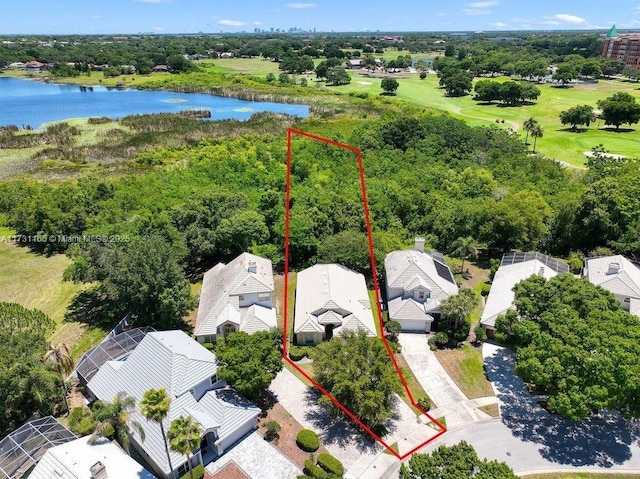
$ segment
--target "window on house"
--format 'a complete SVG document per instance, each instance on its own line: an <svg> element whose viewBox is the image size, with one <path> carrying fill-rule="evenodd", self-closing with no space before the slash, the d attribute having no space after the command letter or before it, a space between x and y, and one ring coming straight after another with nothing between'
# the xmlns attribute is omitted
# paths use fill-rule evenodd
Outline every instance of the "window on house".
<svg viewBox="0 0 640 479"><path fill-rule="evenodd" d="M187 474L188 470L188 464L186 461L185 463L181 465L178 469L178 477L182 477L182 476Z"/></svg>
<svg viewBox="0 0 640 479"><path fill-rule="evenodd" d="M217 374L213 374L215 375L211 376L210 381L211 379L211 385L213 385L218 381L218 377Z"/></svg>
<svg viewBox="0 0 640 479"><path fill-rule="evenodd" d="M314 336L312 333L309 333L305 334L305 344L314 344Z"/></svg>
<svg viewBox="0 0 640 479"><path fill-rule="evenodd" d="M258 293L258 301L269 301L271 297L271 294L269 293Z"/></svg>
<svg viewBox="0 0 640 479"><path fill-rule="evenodd" d="M425 297L425 293L422 291L420 291L419 294L419 299L424 299Z"/></svg>
<svg viewBox="0 0 640 479"><path fill-rule="evenodd" d="M630 303L630 297L629 299L628 297L624 299L625 304L626 303Z"/></svg>
<svg viewBox="0 0 640 479"><path fill-rule="evenodd" d="M239 300L240 302L244 301L244 297L243 295L239 295Z"/></svg>

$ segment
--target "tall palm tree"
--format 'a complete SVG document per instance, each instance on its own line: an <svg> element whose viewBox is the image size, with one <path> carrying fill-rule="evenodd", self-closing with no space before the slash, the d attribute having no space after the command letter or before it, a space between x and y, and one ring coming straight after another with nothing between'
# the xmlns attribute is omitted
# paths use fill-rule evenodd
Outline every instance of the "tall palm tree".
<svg viewBox="0 0 640 479"><path fill-rule="evenodd" d="M57 370L61 378L64 395L64 400L68 414L70 410L67 398L68 393L65 382L65 375L69 375L74 370L75 366L73 358L71 356L68 346L64 343L60 343L55 346L50 343L48 351L44 355L44 361L54 363Z"/></svg>
<svg viewBox="0 0 640 479"><path fill-rule="evenodd" d="M532 129L531 134L534 139L533 154L534 152L535 154L536 150L537 139L543 137L543 130L542 126L536 124L535 128Z"/></svg>
<svg viewBox="0 0 640 479"><path fill-rule="evenodd" d="M105 437L109 438L115 435L116 438L124 450L128 452L131 441L131 434L129 423L134 426L143 442L145 438L144 428L136 421L129 421L129 414L135 409L136 399L121 391L117 394L112 403L106 403L99 401L94 404L92 412L92 418L96 423L96 427L89 441L90 445L94 443L101 437Z"/></svg>
<svg viewBox="0 0 640 479"><path fill-rule="evenodd" d="M462 259L461 272L464 276L464 264L466 259L469 258L473 259L477 257L477 249L478 245L474 238L469 236L467 237L460 237L454 241L452 245L453 249L453 255L454 255Z"/></svg>
<svg viewBox="0 0 640 479"><path fill-rule="evenodd" d="M170 446L172 450L186 455L191 479L193 479L193 472L191 464L191 456L194 450L199 447L201 441L202 427L189 416L185 417L182 416L172 421L168 433L168 437L170 441Z"/></svg>
<svg viewBox="0 0 640 479"><path fill-rule="evenodd" d="M145 392L142 400L139 405L142 414L149 420L159 423L169 466L171 471L173 471L166 434L164 429L163 422L167 415L170 407L171 400L165 388L159 389L152 389Z"/></svg>
<svg viewBox="0 0 640 479"><path fill-rule="evenodd" d="M460 324L467 320L477 303L477 298L474 291L470 289L462 289L458 295L451 296L443 301L440 306L441 312L446 316L448 321L453 324L454 329L458 328Z"/></svg>
<svg viewBox="0 0 640 479"><path fill-rule="evenodd" d="M524 121L523 126L524 129L527 133L525 141L525 145L528 145L528 139L529 135L532 130L538 123L532 116L528 119Z"/></svg>

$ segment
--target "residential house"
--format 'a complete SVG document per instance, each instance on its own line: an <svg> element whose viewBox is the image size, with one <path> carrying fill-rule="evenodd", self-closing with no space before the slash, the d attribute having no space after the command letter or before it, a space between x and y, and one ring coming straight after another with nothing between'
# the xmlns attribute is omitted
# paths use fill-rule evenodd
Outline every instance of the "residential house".
<svg viewBox="0 0 640 479"><path fill-rule="evenodd" d="M131 427L132 445L159 478L170 478L175 471L181 477L188 469L187 458L182 454L170 450L171 468L168 462L159 424L148 420L140 413L139 403L145 392L151 389L165 388L171 400L169 412L163 423L165 431L169 430L171 422L181 416L189 416L202 426L201 445L193 452L192 465L207 464L215 459L257 427L260 410L240 396L217 378L218 364L215 355L182 331L149 332L133 351L117 359L105 362L87 384L87 389L93 398L110 403L121 391L135 399L138 405L129 415L129 421L139 423L144 431L144 441L135 427Z"/></svg>
<svg viewBox="0 0 640 479"><path fill-rule="evenodd" d="M589 258L585 259L585 266L583 272L583 277L593 284L600 286L613 294L620 303L621 308L637 316L640 316L640 270L638 265L621 255Z"/></svg>
<svg viewBox="0 0 640 479"><path fill-rule="evenodd" d="M247 253L243 253L228 264L220 263L208 271L204 276L195 328L195 337L201 343L213 343L218 336L225 337L234 331L244 331L250 334L259 331L268 330L277 326L276 313L274 307L274 285L271 260Z"/></svg>
<svg viewBox="0 0 640 479"><path fill-rule="evenodd" d="M42 72L46 66L44 63L36 61L31 61L25 64L25 68L27 72L36 73Z"/></svg>
<svg viewBox="0 0 640 479"><path fill-rule="evenodd" d="M364 62L360 59L349 59L351 60L347 60L346 64L347 68L354 69L358 69L362 68Z"/></svg>
<svg viewBox="0 0 640 479"><path fill-rule="evenodd" d="M160 73L167 72L169 71L169 67L166 65L155 65L153 68L153 72Z"/></svg>
<svg viewBox="0 0 640 479"><path fill-rule="evenodd" d="M295 339L298 344L314 345L330 339L336 334L344 330L364 330L370 336L376 336L376 330L370 302L364 276L338 264L317 264L298 273L295 305L294 328Z"/></svg>
<svg viewBox="0 0 640 479"><path fill-rule="evenodd" d="M451 271L441 253L425 251L424 246L425 242L424 238L416 238L414 250L397 250L390 253L385 257L386 288L389 319L401 323L402 331L413 332L430 332L433 322L441 317L440 304L447 298L458 293L458 287Z"/></svg>
<svg viewBox="0 0 640 479"><path fill-rule="evenodd" d="M86 436L48 449L29 476L30 479L105 479L109 478L126 479L157 479L151 473L129 456L118 446L107 439L99 439L94 445L88 443L90 436Z"/></svg>
<svg viewBox="0 0 640 479"><path fill-rule="evenodd" d="M508 310L513 308L515 294L513 290L516 284L535 275L550 279L557 275L569 272L569 266L565 263L537 252L517 252L504 254L500 266L496 272L492 282L491 288L479 323L491 334L495 331L496 319L501 315L506 314Z"/></svg>

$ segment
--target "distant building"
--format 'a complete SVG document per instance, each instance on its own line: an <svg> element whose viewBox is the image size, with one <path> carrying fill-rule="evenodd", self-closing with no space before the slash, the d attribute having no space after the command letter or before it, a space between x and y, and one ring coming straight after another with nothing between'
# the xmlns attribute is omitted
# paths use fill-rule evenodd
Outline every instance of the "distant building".
<svg viewBox="0 0 640 479"><path fill-rule="evenodd" d="M606 38L601 57L617 59L625 63L626 67L636 68L640 68L640 33L626 34L618 34L615 24L609 32Z"/></svg>

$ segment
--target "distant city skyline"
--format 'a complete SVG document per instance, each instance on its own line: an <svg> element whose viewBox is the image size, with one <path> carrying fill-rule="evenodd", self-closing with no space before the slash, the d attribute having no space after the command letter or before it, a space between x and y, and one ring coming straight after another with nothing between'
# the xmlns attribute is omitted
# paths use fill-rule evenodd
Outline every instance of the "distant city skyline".
<svg viewBox="0 0 640 479"><path fill-rule="evenodd" d="M615 23L619 29L640 29L640 2L636 0L619 0L614 3L580 0L520 2L512 0L453 0L446 2L403 0L384 2L377 0L342 2L335 0L291 0L273 1L247 0L234 2L209 0L96 0L89 2L78 0L65 0L58 2L51 0L0 0L0 35L20 34L195 33L232 33L277 29L284 31L294 28L307 31L338 32L391 31L483 31L608 29Z"/></svg>

